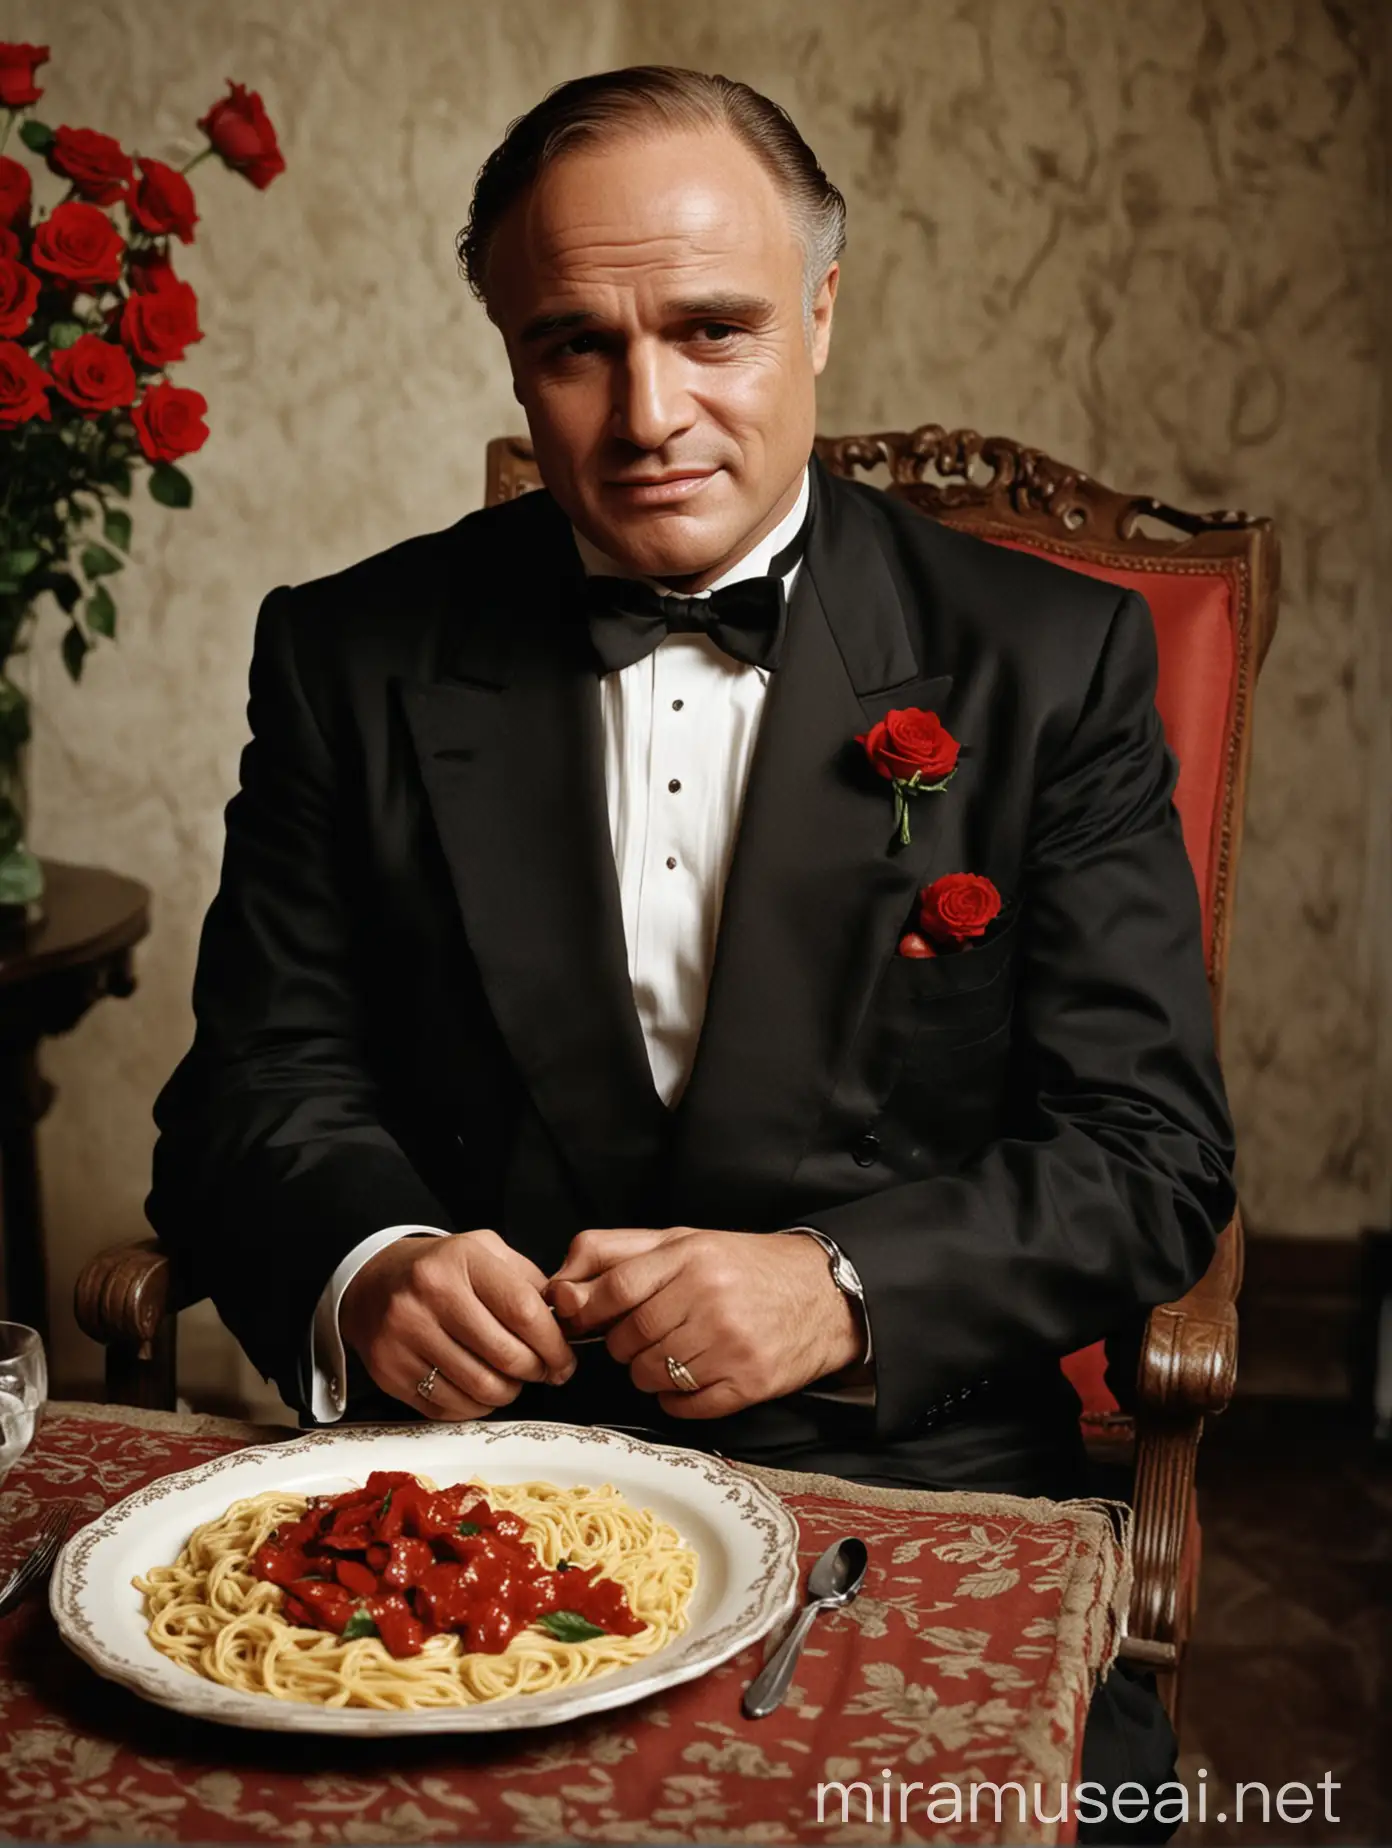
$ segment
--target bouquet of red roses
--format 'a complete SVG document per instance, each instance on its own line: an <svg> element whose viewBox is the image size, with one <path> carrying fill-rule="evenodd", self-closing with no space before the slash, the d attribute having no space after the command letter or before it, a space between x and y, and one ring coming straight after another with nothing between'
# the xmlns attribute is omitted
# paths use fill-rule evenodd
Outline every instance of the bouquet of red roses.
<svg viewBox="0 0 1392 1848"><path fill-rule="evenodd" d="M41 868L24 845L19 756L30 730L28 700L4 670L12 656L26 648L38 598L50 592L66 622L61 656L75 681L95 636L114 636L117 611L107 580L120 570L131 546L132 522L126 508L136 470L147 470L152 498L171 509L192 505L192 484L178 464L207 440L205 397L171 382L169 372L201 337L196 294L174 271L170 244L193 242L198 215L188 173L212 155L263 190L285 166L260 97L238 83L197 122L209 144L179 169L143 155L133 159L115 139L89 128L46 125L30 116L19 126L19 142L67 187L53 208L35 207L31 168L4 152L15 124L43 96L35 75L49 57L48 47L0 42L0 575L0 904L26 903L41 891Z"/></svg>

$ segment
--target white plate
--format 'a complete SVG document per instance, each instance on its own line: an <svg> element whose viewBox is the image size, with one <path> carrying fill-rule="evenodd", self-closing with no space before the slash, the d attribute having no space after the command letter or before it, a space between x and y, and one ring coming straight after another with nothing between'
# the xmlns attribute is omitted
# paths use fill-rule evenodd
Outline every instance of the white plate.
<svg viewBox="0 0 1392 1848"><path fill-rule="evenodd" d="M621 1705L704 1674L769 1632L792 1609L797 1597L797 1525L789 1510L764 1487L713 1457L611 1431L553 1423L489 1421L455 1426L436 1423L316 1431L283 1443L245 1449L161 1479L123 1500L73 1537L59 1555L50 1590L50 1604L63 1639L100 1674L181 1713L248 1728L372 1735L499 1730L555 1723ZM147 1638L142 1596L130 1582L156 1565L173 1563L194 1529L242 1498L280 1487L304 1494L331 1494L364 1482L372 1469L413 1471L446 1486L471 1477L496 1484L541 1479L564 1487L611 1484L631 1503L671 1523L699 1555L699 1571L686 1630L655 1655L571 1688L450 1709L414 1712L334 1709L239 1692L190 1673L156 1650Z"/></svg>

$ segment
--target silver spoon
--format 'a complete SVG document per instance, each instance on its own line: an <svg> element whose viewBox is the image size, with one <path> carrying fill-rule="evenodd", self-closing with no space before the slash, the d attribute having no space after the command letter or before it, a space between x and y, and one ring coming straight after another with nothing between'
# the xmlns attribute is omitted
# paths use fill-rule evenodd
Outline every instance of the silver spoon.
<svg viewBox="0 0 1392 1848"><path fill-rule="evenodd" d="M868 1566L868 1552L864 1541L852 1536L828 1547L811 1568L808 1579L808 1598L791 1632L745 1693L742 1709L748 1718L765 1717L781 1704L789 1688L795 1668L813 1621L820 1612L842 1607L854 1600L860 1589Z"/></svg>

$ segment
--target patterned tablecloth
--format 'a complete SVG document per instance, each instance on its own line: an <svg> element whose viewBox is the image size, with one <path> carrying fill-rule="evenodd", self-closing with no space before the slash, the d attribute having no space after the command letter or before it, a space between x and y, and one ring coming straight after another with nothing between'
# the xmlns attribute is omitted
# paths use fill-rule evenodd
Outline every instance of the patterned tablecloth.
<svg viewBox="0 0 1392 1848"><path fill-rule="evenodd" d="M0 1621L0 1838L29 1841L381 1843L474 1842L726 1843L1060 1841L1067 1827L1032 1819L1058 1813L1058 1784L1075 1777L1083 1717L1095 1678L1114 1658L1131 1578L1120 1513L1109 1504L866 1489L821 1476L749 1468L789 1504L800 1524L803 1573L831 1539L852 1531L867 1539L872 1563L862 1596L844 1612L819 1619L787 1704L762 1722L743 1719L739 1699L773 1643L753 1646L707 1677L584 1721L511 1734L365 1740L248 1732L181 1717L100 1679L62 1645L43 1598ZM159 1476L291 1431L213 1419L62 1402L49 1407L33 1447L0 1490L0 1572L23 1549L49 1502L74 1496L88 1518ZM972 1784L1022 1784L1032 1820L1020 1828L1017 1797L1007 1792L1001 1824L988 1789L970 1822Z"/></svg>

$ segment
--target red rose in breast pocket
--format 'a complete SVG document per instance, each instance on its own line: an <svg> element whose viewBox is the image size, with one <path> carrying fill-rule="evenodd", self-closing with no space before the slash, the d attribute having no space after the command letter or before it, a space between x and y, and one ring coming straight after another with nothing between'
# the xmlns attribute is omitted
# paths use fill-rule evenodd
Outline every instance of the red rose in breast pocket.
<svg viewBox="0 0 1392 1848"><path fill-rule="evenodd" d="M909 932L900 940L899 953L909 957L930 957L942 950L960 951L982 936L1002 907L1001 895L989 877L967 873L946 874L919 890L918 932Z"/></svg>

